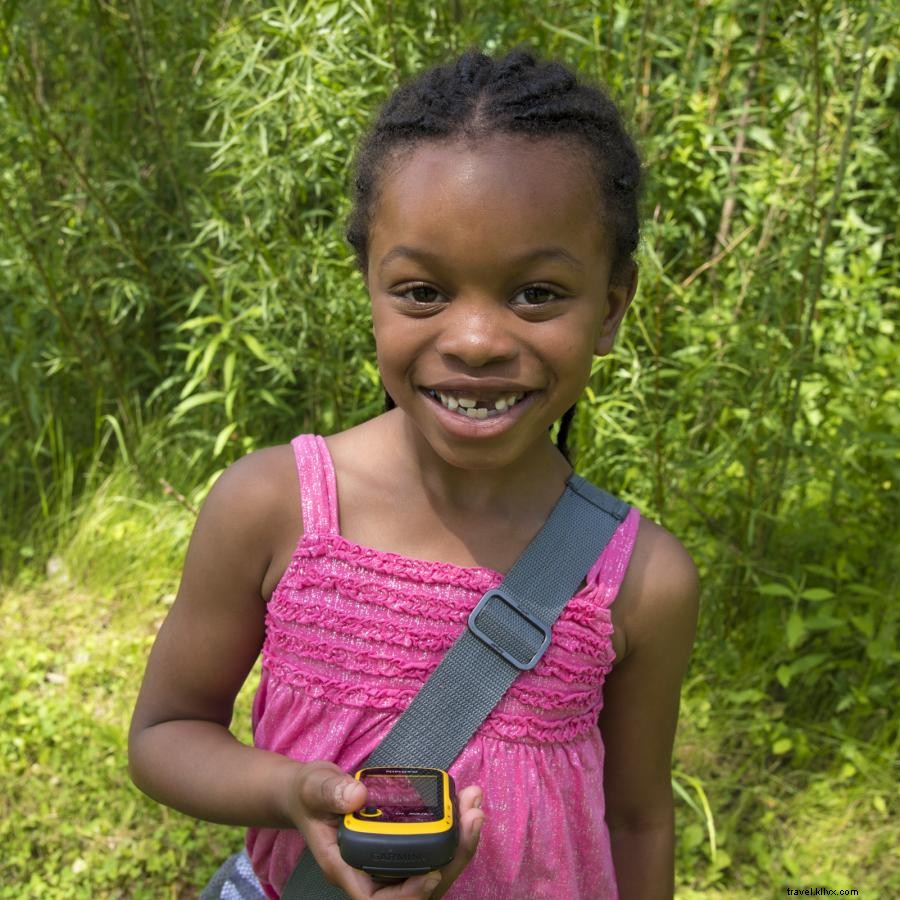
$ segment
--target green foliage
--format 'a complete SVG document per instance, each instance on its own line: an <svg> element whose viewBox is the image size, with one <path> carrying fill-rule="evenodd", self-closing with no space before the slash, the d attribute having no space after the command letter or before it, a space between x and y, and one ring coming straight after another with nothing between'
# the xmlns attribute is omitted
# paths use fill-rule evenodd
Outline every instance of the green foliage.
<svg viewBox="0 0 900 900"><path fill-rule="evenodd" d="M814 871L847 881L842 855L883 881L875 858L897 830L886 809L897 742L896 633L898 391L896 339L897 49L887 7L859 2L586 3L456 2L431 6L393 0L165 4L20 1L4 4L0 29L0 353L0 571L20 589L3 596L2 716L17 727L3 737L3 815L0 883L24 884L29 895L90 896L140 895L133 883L162 884L178 870L174 897L225 852L214 833L144 802L128 787L122 766L125 722L140 662L173 586L193 510L216 472L247 451L303 431L333 432L376 414L382 403L363 286L342 236L354 142L380 101L408 74L475 43L490 52L525 43L606 83L631 117L649 172L639 294L612 359L599 361L571 433L581 472L628 497L683 538L700 565L705 592L700 643L685 695L684 727L674 781L680 810L679 877L686 895L720 888L756 896ZM844 854L801 813L808 802L840 830L869 834ZM69 578L45 578L61 557Z"/></svg>

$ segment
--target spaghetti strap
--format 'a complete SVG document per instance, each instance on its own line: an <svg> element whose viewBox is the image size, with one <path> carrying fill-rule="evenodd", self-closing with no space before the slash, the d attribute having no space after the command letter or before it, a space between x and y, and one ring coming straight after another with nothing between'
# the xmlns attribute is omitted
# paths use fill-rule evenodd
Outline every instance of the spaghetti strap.
<svg viewBox="0 0 900 900"><path fill-rule="evenodd" d="M609 608L618 596L621 585L629 565L640 525L640 514L636 508L631 507L614 534L588 573L585 581L596 588L595 600L603 608Z"/></svg>
<svg viewBox="0 0 900 900"><path fill-rule="evenodd" d="M339 534L336 482L332 461L324 440L321 436L310 434L296 436L291 442L297 467L304 535Z"/></svg>

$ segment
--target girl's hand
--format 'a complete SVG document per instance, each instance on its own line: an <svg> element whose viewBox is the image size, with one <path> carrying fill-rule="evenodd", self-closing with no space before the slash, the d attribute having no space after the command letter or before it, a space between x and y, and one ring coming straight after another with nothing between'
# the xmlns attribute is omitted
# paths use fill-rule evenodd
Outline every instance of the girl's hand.
<svg viewBox="0 0 900 900"><path fill-rule="evenodd" d="M442 878L438 885L429 896L434 899L442 897L473 857L476 852L485 817L482 807L483 796L481 788L476 786L469 786L460 791L458 797L458 806L460 826L460 840L458 849L454 859L441 870Z"/></svg>
<svg viewBox="0 0 900 900"><path fill-rule="evenodd" d="M384 886L377 883L364 873L347 865L341 857L337 842L337 827L342 816L363 806L367 795L365 787L334 764L322 761L304 765L299 772L292 817L327 879L344 890L352 900L424 900L441 897L470 861L476 850L484 816L481 810L482 793L479 787L467 787L459 793L460 843L456 856L442 870L410 878L396 885Z"/></svg>

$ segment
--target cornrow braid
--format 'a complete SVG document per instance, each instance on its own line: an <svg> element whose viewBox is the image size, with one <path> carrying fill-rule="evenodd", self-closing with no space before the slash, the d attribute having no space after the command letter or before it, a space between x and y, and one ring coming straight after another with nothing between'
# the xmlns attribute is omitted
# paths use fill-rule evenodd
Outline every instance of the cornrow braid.
<svg viewBox="0 0 900 900"><path fill-rule="evenodd" d="M430 69L399 88L387 101L358 147L352 195L353 203L346 234L362 273L367 272L369 236L381 173L397 155L427 141L446 141L461 138L476 140L499 134L520 135L535 139L571 139L575 153L580 150L591 162L600 200L598 213L611 236L612 278L628 278L639 235L640 158L614 103L602 90L579 79L573 71L558 62L540 61L527 50L516 50L494 59L473 48L452 62ZM556 444L568 460L567 437L575 409L574 405L561 418ZM393 408L393 399L385 392L385 410Z"/></svg>

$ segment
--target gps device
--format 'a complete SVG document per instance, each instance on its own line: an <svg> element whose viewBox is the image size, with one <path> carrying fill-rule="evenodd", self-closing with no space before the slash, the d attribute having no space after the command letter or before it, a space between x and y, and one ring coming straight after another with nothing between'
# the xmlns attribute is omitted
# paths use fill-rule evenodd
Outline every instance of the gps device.
<svg viewBox="0 0 900 900"><path fill-rule="evenodd" d="M447 772L439 769L415 767L372 767L359 770L354 776L367 787L368 796L365 807L344 816L338 830L338 843L342 857L351 866L370 874L375 880L392 881L426 873L447 864L454 857L458 842L457 808L454 781Z"/></svg>

